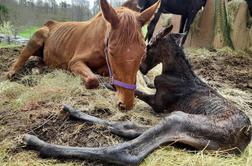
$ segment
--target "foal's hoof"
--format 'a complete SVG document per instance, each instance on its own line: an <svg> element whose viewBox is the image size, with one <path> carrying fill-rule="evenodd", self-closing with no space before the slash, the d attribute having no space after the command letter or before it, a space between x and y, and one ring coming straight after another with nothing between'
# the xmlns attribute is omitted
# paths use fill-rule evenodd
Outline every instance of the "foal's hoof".
<svg viewBox="0 0 252 166"><path fill-rule="evenodd" d="M91 77L93 78L88 78L88 79L85 84L86 89L94 89L98 87L99 86L99 82L97 78L95 77Z"/></svg>

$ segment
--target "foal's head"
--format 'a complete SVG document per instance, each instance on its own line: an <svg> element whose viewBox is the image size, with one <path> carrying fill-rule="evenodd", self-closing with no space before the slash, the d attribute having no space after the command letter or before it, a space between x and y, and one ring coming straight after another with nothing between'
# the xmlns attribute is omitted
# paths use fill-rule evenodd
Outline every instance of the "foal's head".
<svg viewBox="0 0 252 166"><path fill-rule="evenodd" d="M114 83L116 90L118 101L118 106L122 109L132 109L134 102L134 86L136 83L136 75L140 65L141 61L145 54L146 47L143 35L141 29L143 25L147 23L154 13L159 4L160 3L155 4L141 13L135 12L127 8L120 8L115 10L108 4L106 0L101 0L101 7L104 18L108 22L107 27L107 34L105 37L105 44L107 57L109 66L110 66L112 75L114 80L122 82L118 84Z"/></svg>
<svg viewBox="0 0 252 166"><path fill-rule="evenodd" d="M174 59L172 58L176 57L176 51L179 47L179 44L181 40L181 38L183 38L185 34L177 33L168 33L172 30L173 26L172 25L166 28L155 37L151 39L147 46L147 55L144 61L141 65L140 67L140 71L144 74L147 74L149 70L150 70L158 64L162 62L166 64L163 65L164 68L164 65L169 65L169 63L173 63L171 59Z"/></svg>

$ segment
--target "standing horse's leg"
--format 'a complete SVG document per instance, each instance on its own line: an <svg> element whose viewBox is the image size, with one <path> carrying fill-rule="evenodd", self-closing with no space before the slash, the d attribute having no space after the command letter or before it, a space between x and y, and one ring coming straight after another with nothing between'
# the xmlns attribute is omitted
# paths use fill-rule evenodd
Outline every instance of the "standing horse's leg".
<svg viewBox="0 0 252 166"><path fill-rule="evenodd" d="M109 121L92 116L82 112L80 110L76 110L70 106L65 105L63 110L66 112L68 112L72 118L86 122L90 122L95 124L99 124L104 126L108 128L112 133L125 138L132 139L137 137L143 133L143 132L149 128L148 126L140 126L134 123L129 121L121 122L117 122Z"/></svg>
<svg viewBox="0 0 252 166"><path fill-rule="evenodd" d="M184 37L182 39L180 46L182 46L185 42L187 38L190 28L191 25L197 13L193 12L193 14L192 12L190 16L188 16L188 18L186 20L183 31L184 32L186 33Z"/></svg>
<svg viewBox="0 0 252 166"><path fill-rule="evenodd" d="M157 23L160 17L161 13L161 11L159 10L155 13L154 17L149 24L147 28L148 32L147 31L146 37L148 40L149 42L152 37Z"/></svg>
<svg viewBox="0 0 252 166"><path fill-rule="evenodd" d="M91 89L96 88L99 86L99 82L97 77L85 63L81 61L76 61L78 62L72 63L70 61L70 65L69 67L72 72L76 74L80 75L80 76L85 82L85 86L87 89Z"/></svg>
<svg viewBox="0 0 252 166"><path fill-rule="evenodd" d="M49 31L48 27L43 27L39 29L38 29L33 35L26 46L25 46L20 55L16 61L11 67L8 73L7 72L7 77L10 78L19 70L21 69L24 64L29 58L31 56L37 52L37 51L43 47L44 43L48 36Z"/></svg>
<svg viewBox="0 0 252 166"><path fill-rule="evenodd" d="M184 31L184 29L187 18L186 16L182 15L180 23L180 26L179 33L183 33Z"/></svg>
<svg viewBox="0 0 252 166"><path fill-rule="evenodd" d="M130 141L112 146L106 147L95 148L77 147L70 147L51 144L45 142L41 140L34 136L28 135L24 136L24 141L26 142L27 146L39 151L41 156L45 157L62 158L67 159L67 158L90 159L99 159L111 163L115 163L125 165L137 165L149 154L156 149L162 145L167 144L173 142L178 142L186 144L198 149L214 150L218 150L222 145L226 146L233 145L228 142L230 138L228 130L222 128L217 126L213 121L209 120L206 116L186 114L186 113L177 111L173 113L168 116L155 126L147 130L142 134L138 137Z"/></svg>

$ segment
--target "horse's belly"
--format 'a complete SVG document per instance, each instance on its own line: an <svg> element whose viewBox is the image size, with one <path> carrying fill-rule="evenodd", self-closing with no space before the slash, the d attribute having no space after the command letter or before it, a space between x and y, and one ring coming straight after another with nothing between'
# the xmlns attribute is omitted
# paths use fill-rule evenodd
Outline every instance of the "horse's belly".
<svg viewBox="0 0 252 166"><path fill-rule="evenodd" d="M64 58L64 56L60 54L53 50L47 49L45 49L44 52L44 59L43 59L45 64L50 68L56 68L67 69L68 67L68 62L66 58Z"/></svg>

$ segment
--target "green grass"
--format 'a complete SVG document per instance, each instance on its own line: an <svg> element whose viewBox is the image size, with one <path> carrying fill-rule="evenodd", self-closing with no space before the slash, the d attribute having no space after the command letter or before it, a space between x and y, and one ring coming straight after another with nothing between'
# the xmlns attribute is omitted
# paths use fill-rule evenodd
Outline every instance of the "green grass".
<svg viewBox="0 0 252 166"><path fill-rule="evenodd" d="M20 46L16 44L11 43L13 44L9 44L5 42L0 42L0 49L3 48L14 48Z"/></svg>
<svg viewBox="0 0 252 166"><path fill-rule="evenodd" d="M144 35L144 37L147 33L147 25L146 25L142 27L142 31Z"/></svg>
<svg viewBox="0 0 252 166"><path fill-rule="evenodd" d="M37 26L32 26L30 27L24 28L19 34L20 36L26 38L30 38L33 34L38 28Z"/></svg>

